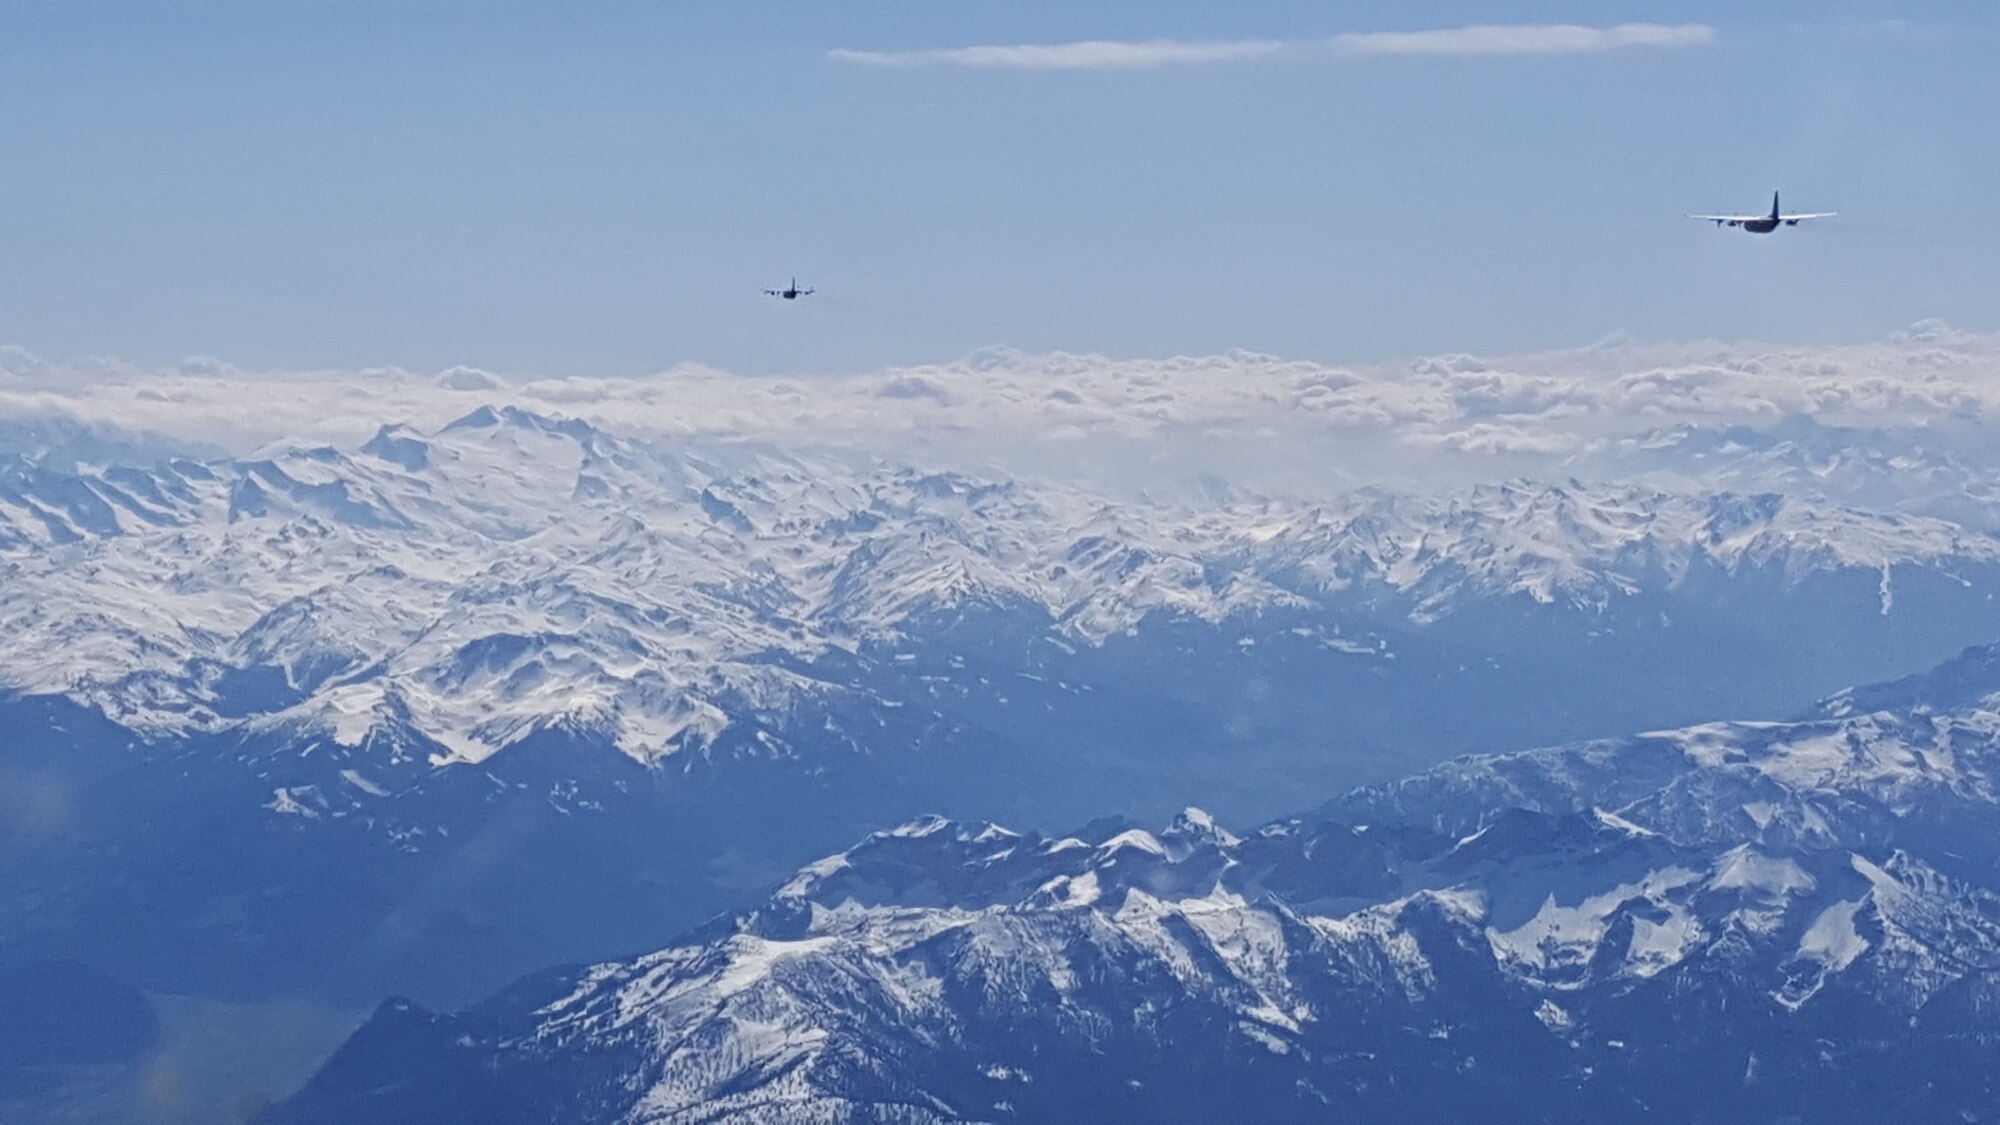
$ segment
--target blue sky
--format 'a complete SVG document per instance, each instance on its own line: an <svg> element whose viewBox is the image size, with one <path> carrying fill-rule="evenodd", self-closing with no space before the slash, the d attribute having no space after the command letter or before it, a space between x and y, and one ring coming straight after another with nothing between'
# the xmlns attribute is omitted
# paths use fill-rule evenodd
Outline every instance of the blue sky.
<svg viewBox="0 0 2000 1125"><path fill-rule="evenodd" d="M848 370L954 358L984 345L1156 355L1242 349L1354 362L1440 351L1506 352L1578 344L1621 330L1643 339L1736 338L1829 342L1876 337L1924 316L1993 331L2000 288L1999 151L2000 15L1989 3L1487 3L590 4L9 1L0 18L0 339L48 356L107 355L158 364L203 354L253 366L476 365L507 372L640 372L690 360L746 372ZM1339 34L1562 23L1705 26L1705 41L1566 54L1406 55L1335 50ZM870 64L834 55L1085 41L1281 44L1227 60L1105 70ZM1758 239L1685 221L1683 211L1761 208L1776 186L1793 207L1842 212L1824 226ZM793 306L757 295L795 273L822 294Z"/></svg>

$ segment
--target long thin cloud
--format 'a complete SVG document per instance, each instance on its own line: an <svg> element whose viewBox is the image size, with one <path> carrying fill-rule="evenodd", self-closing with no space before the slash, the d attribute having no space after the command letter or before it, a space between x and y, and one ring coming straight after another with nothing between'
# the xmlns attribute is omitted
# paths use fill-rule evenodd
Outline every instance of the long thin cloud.
<svg viewBox="0 0 2000 1125"><path fill-rule="evenodd" d="M1630 23L1605 28L1566 24L1544 25L1476 25L1453 29L1407 32L1346 33L1333 38L1334 49L1344 55L1444 56L1558 55L1601 52L1636 47L1672 48L1704 45L1714 40L1714 28L1697 24L1670 25Z"/></svg>
<svg viewBox="0 0 2000 1125"><path fill-rule="evenodd" d="M908 52L885 52L836 49L829 56L838 61L874 66L901 67L941 65L974 68L1049 70L1131 69L1163 66L1243 61L1273 56L1286 48L1282 42L1257 40L1192 42L1169 40L1131 41L1098 40L1051 44L976 46L944 50Z"/></svg>
<svg viewBox="0 0 2000 1125"><path fill-rule="evenodd" d="M1479 25L1429 31L1344 33L1328 41L1230 40L1207 41L1149 40L1142 41L1096 40L1049 44L981 45L947 49L901 52L837 49L828 53L834 61L877 67L916 67L939 66L984 69L1067 70L1135 69L1264 60L1328 49L1341 56L1422 56L1441 57L1555 55L1590 53L1637 47L1666 48L1697 46L1714 41L1715 30L1707 25L1632 23L1603 27L1563 24L1539 25Z"/></svg>

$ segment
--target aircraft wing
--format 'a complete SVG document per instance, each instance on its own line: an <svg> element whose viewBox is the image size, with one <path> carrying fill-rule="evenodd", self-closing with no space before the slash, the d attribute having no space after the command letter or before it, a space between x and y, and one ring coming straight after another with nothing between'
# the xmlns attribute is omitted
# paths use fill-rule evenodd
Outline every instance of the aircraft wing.
<svg viewBox="0 0 2000 1125"><path fill-rule="evenodd" d="M1781 221L1792 222L1801 220L1834 217L1838 213L1827 212L1825 213L1814 213L1784 214L1780 216Z"/></svg>
<svg viewBox="0 0 2000 1125"><path fill-rule="evenodd" d="M1692 214L1685 217L1692 219L1717 222L1740 223L1770 218L1770 215L1733 215L1711 214Z"/></svg>

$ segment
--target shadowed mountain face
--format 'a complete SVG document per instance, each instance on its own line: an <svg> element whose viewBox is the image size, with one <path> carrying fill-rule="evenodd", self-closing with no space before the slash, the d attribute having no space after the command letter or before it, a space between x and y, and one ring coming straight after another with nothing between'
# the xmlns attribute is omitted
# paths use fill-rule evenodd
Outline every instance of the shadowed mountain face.
<svg viewBox="0 0 2000 1125"><path fill-rule="evenodd" d="M1982 1120L2000 1095L1988 1045L2000 1031L2000 680L1969 702L1782 723L1709 725L1627 739L1450 763L1238 836L1192 808L1157 832L1110 820L1058 837L935 818L914 821L803 868L764 904L643 957L543 973L454 1016L389 1002L271 1122L478 1121L1442 1120ZM1964 659L1903 690L1919 700L1966 688Z"/></svg>
<svg viewBox="0 0 2000 1125"><path fill-rule="evenodd" d="M731 447L661 446L510 408L478 411L433 433L391 426L355 448L282 445L236 460L26 461L0 471L0 628L0 801L0 938L23 956L81 956L152 988L237 996L299 990L370 1004L392 990L451 1007L542 963L623 955L756 897L803 861L924 811L1045 830L1111 813L1155 820L1192 801L1242 824L1295 808L1299 795L1388 780L1450 757L1736 715L1788 715L1844 686L1898 674L2000 633L2000 547L1954 523L1764 493L1516 483L1435 496L1362 492L1324 503L1241 497L1196 507L1131 503L1064 487Z"/></svg>
<svg viewBox="0 0 2000 1125"><path fill-rule="evenodd" d="M145 995L73 960L0 964L0 1085L23 1081L37 1071L64 1066L130 1062L152 1047L159 1033L159 1019Z"/></svg>

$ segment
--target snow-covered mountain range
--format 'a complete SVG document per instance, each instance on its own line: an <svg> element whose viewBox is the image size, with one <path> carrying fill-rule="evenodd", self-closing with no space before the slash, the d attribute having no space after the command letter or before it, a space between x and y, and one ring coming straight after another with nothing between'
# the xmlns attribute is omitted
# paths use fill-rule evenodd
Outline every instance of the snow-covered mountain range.
<svg viewBox="0 0 2000 1125"><path fill-rule="evenodd" d="M709 745L730 721L725 694L771 710L826 686L781 666L900 637L913 619L973 602L1030 608L1062 642L1095 646L1159 614L1216 623L1265 611L1377 610L1421 625L1494 597L1601 612L1621 597L1675 589L1697 572L1879 575L1877 609L1891 611L1899 569L1978 574L2000 562L2000 540L1941 521L1779 496L1517 483L1416 498L1369 491L1321 503L1254 500L1200 510L1121 503L1066 488L740 449L696 453L623 440L579 422L483 408L431 434L388 426L357 448L279 446L245 459L53 470L21 460L0 475L0 625L13 641L0 656L0 684L23 694L66 694L149 737L243 726L318 734L346 747L397 724L447 748L437 763L476 762L542 728L592 729L641 762Z"/></svg>
<svg viewBox="0 0 2000 1125"><path fill-rule="evenodd" d="M798 380L686 370L626 379L266 371L0 367L0 946L12 965L76 958L122 988L369 1006L391 991L451 1011L545 964L597 963L452 1018L392 1009L362 1038L504 1078L458 1091L536 1106L545 1078L604 1098L574 1108L770 1104L837 1115L1132 1116L1302 1090L1374 1115L1417 1086L1440 1091L1425 1116L1463 1119L1505 1099L1494 1073L1569 1074L1572 1118L1688 1117L1654 1077L1677 1068L1779 1095L1778 1073L1819 1076L1800 1106L1847 1089L1807 1041L1874 1042L1855 1082L1966 1045L1907 1031L1983 987L1968 968L1987 922L1989 650L1898 680L2000 634L2000 463L1986 434L1995 344L1931 326L1883 344L1837 349L1620 345L1508 362L1450 356L1353 371L1250 354L1163 361L993 353L942 367ZM1347 1040L1327 1012L1352 1008L1395 1034L1396 1051ZM733 918L637 968L631 957L715 916ZM997 1053L1023 1026L1059 1048L1031 1060ZM1710 1035L1711 1003L1775 1019ZM1210 1070L1158 1052L1165 1041L1209 1044ZM1920 1109L1978 1094L1945 1076ZM1017 1026L1022 988L1057 1022ZM657 1009L641 980L668 986L693 1007ZM867 836L839 870L798 867ZM318 1089L374 1072L351 1056ZM1890 997L1888 950L1917 990ZM457 1028L473 1046L449 1049L423 1028ZM1190 803L1213 811L1145 835ZM531 1025L544 1062L517 1066ZM1345 791L1311 817L1270 818ZM671 1030L697 1046L649 1055Z"/></svg>
<svg viewBox="0 0 2000 1125"><path fill-rule="evenodd" d="M0 469L0 705L20 862L8 866L0 936L51 956L77 948L161 988L392 987L460 1001L541 962L626 951L728 906L813 854L926 809L1047 828L1107 811L1151 816L1191 800L1254 822L1317 792L1398 776L1461 752L1522 747L1721 715L1781 715L1847 685L1892 677L2000 633L2000 540L1905 505L1863 508L1818 495L1659 485L1510 482L1433 493L1363 490L1306 500L1229 492L1207 503L1149 502L1046 481L930 470L857 454L621 434L504 406L478 409L432 431L392 425L351 446L281 443L244 456L181 457L67 429ZM137 945L101 919L138 911L172 922ZM445 971L427 953L439 940L469 948Z"/></svg>
<svg viewBox="0 0 2000 1125"><path fill-rule="evenodd" d="M1627 739L1458 761L1238 835L1192 809L1156 833L1119 821L1054 836L936 818L913 821L804 868L763 904L643 957L539 974L456 1016L391 1001L273 1121L574 1121L1443 1120L1986 1120L2000 1090L1989 1046L2000 1024L2000 685L1987 650L1870 697L1888 709L1858 712L1851 696L1800 722L1711 724Z"/></svg>

